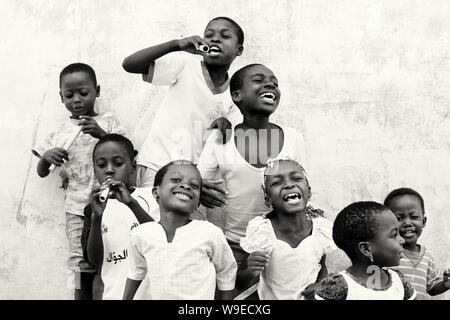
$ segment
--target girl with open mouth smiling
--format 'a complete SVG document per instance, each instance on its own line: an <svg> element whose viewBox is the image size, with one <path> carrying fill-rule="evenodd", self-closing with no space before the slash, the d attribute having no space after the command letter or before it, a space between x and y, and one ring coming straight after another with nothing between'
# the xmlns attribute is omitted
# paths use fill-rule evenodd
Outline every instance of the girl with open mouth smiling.
<svg viewBox="0 0 450 320"><path fill-rule="evenodd" d="M269 160L264 172L262 185L266 203L273 210L265 217L257 217L249 222L246 237L241 240L241 246L250 254L247 261L248 269L243 271L259 276L258 293L259 297L264 300L294 300L313 299L315 290L319 281L327 276L327 269L325 263L326 254L334 250L335 246L332 239L332 223L325 219L321 210L313 208L307 204L312 194L304 168L296 161L288 158L281 159Z"/></svg>

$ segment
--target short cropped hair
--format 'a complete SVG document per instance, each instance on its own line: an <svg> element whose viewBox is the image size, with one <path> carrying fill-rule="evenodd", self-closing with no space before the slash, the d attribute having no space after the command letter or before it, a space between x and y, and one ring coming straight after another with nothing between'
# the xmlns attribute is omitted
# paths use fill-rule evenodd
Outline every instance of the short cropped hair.
<svg viewBox="0 0 450 320"><path fill-rule="evenodd" d="M380 203L369 201L363 201L350 204L341 211L337 215L333 225L333 239L336 245L345 252L352 261L356 258L358 250L357 248L359 242L368 241L374 238L377 228L377 224L375 220L375 215L390 209Z"/></svg>
<svg viewBox="0 0 450 320"><path fill-rule="evenodd" d="M235 72L232 76L230 82L230 92L231 94L236 91L242 88L244 78L245 78L247 70L253 67L258 66L264 66L263 64L255 63L253 63L245 66Z"/></svg>
<svg viewBox="0 0 450 320"><path fill-rule="evenodd" d="M185 160L174 160L165 165L158 170L155 175L154 182L154 187L160 186L167 172L172 166L177 165L184 164L188 164L195 168L195 169L199 174L201 178L201 175L198 169L195 164L194 165L191 161ZM202 186L201 184L200 189L200 191Z"/></svg>
<svg viewBox="0 0 450 320"><path fill-rule="evenodd" d="M243 45L244 41L244 33L241 27L235 21L230 18L222 16L221 17L217 17L212 19L208 24L212 22L213 21L220 20L224 20L229 22L233 27L237 36L238 40L238 44Z"/></svg>
<svg viewBox="0 0 450 320"><path fill-rule="evenodd" d="M86 64L82 63L74 63L67 66L61 71L59 79L59 84L61 88L61 85L62 79L65 75L76 72L85 72L91 80L93 82L94 86L97 86L97 82L96 75L94 69L90 66Z"/></svg>
<svg viewBox="0 0 450 320"><path fill-rule="evenodd" d="M423 214L424 216L425 214L424 201L422 196L416 191L410 188L405 187L401 188L395 189L389 193L384 201L384 205L388 207L391 200L396 197L405 195L409 195L414 196L418 198L420 202Z"/></svg>
<svg viewBox="0 0 450 320"><path fill-rule="evenodd" d="M92 156L94 162L94 156L97 148L101 145L108 142L115 142L122 145L125 149L127 154L128 155L131 162L133 162L137 154L137 151L135 150L133 145L131 141L127 138L119 134L111 133L112 134L107 134L101 138L99 140L94 147Z"/></svg>

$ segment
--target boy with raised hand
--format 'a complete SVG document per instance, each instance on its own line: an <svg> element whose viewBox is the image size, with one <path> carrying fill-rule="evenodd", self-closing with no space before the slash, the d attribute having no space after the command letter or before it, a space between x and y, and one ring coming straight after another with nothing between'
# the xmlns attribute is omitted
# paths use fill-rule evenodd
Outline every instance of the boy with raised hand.
<svg viewBox="0 0 450 320"><path fill-rule="evenodd" d="M157 112L149 132L140 151L138 159L138 173L137 182L138 186L153 186L154 177L158 169L172 160L179 159L185 159L196 163L203 148L207 127L219 128L225 137L225 130L231 128L230 121L233 122L239 118L239 113L233 105L231 98L228 92L229 84L228 70L236 57L241 55L243 51L244 34L240 26L230 18L224 17L216 17L209 22L205 29L203 38L199 36L194 36L170 41L141 50L131 55L124 60L123 67L127 72L143 74L143 80L156 85L166 85L170 86L164 101ZM207 191L211 188L221 192L226 192L214 183L205 181L201 202L206 206L221 205L225 202ZM200 50L203 45L209 46L207 52ZM179 54L175 51L185 51Z"/></svg>

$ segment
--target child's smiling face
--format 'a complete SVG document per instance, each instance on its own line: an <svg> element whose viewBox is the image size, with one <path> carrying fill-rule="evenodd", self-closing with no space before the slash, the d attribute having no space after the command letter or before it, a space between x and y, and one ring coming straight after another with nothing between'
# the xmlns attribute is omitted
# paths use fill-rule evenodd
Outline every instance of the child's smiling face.
<svg viewBox="0 0 450 320"><path fill-rule="evenodd" d="M72 113L72 116L77 118L82 115L91 116L95 116L94 108L96 97L99 97L100 87L95 85L89 76L86 72L79 71L66 74L61 78L61 87L60 96L67 109Z"/></svg>
<svg viewBox="0 0 450 320"><path fill-rule="evenodd" d="M120 143L112 141L108 141L97 146L93 157L94 165L94 173L99 183L101 184L106 180L110 178L121 181L126 185L129 185L131 174L134 172L135 166L134 160L130 159L125 147Z"/></svg>
<svg viewBox="0 0 450 320"><path fill-rule="evenodd" d="M245 71L245 75L243 79L241 88L233 93L232 94L233 100L239 107L243 114L261 114L268 116L275 111L279 103L281 95L281 92L278 86L278 80L270 69L262 65L256 65Z"/></svg>
<svg viewBox="0 0 450 320"><path fill-rule="evenodd" d="M420 200L414 195L404 194L406 195L400 195L393 198L389 201L389 207L396 216L398 221L400 225L400 234L405 241L405 244L410 245L415 245L422 232L422 230L426 223L426 218L423 211Z"/></svg>
<svg viewBox="0 0 450 320"><path fill-rule="evenodd" d="M310 196L310 187L303 170L296 164L290 161L280 161L275 164L273 168L268 169L266 173L265 189L266 191L268 204L271 204L276 212L283 212L289 214L297 214L305 209Z"/></svg>
<svg viewBox="0 0 450 320"><path fill-rule="evenodd" d="M173 164L167 171L160 185L156 189L158 200L159 205L167 210L171 210L187 214L191 214L198 207L200 195L202 179L197 169L190 164Z"/></svg>
<svg viewBox="0 0 450 320"><path fill-rule="evenodd" d="M376 229L374 238L369 241L373 255L374 263L381 267L389 267L398 265L403 251L402 245L404 241L399 234L398 222L394 214L390 210L386 210L381 213L375 215L374 220L375 218L374 228Z"/></svg>
<svg viewBox="0 0 450 320"><path fill-rule="evenodd" d="M209 65L224 65L231 64L236 57L241 55L244 47L239 42L234 26L228 21L223 19L218 19L210 22L207 26L204 33L204 39L210 48L210 54L204 57L204 61Z"/></svg>

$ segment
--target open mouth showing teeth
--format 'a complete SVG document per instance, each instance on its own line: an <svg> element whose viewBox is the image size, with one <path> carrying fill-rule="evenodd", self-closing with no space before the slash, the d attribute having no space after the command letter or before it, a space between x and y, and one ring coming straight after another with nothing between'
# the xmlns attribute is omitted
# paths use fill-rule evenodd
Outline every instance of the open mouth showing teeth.
<svg viewBox="0 0 450 320"><path fill-rule="evenodd" d="M212 46L210 46L209 55L212 56L216 56L220 55L221 51L220 48L214 45Z"/></svg>
<svg viewBox="0 0 450 320"><path fill-rule="evenodd" d="M299 193L290 193L284 196L283 197L283 201L284 201L291 204L295 204L300 202L301 196Z"/></svg>
<svg viewBox="0 0 450 320"><path fill-rule="evenodd" d="M187 195L182 193L176 193L174 194L175 196L176 197L182 200L189 200L192 198Z"/></svg>
<svg viewBox="0 0 450 320"><path fill-rule="evenodd" d="M276 95L274 93L270 92L264 92L259 95L259 97L265 101L273 103L276 99Z"/></svg>
<svg viewBox="0 0 450 320"><path fill-rule="evenodd" d="M415 234L415 232L411 231L407 231L402 233L402 237L404 237L409 238L414 236Z"/></svg>

